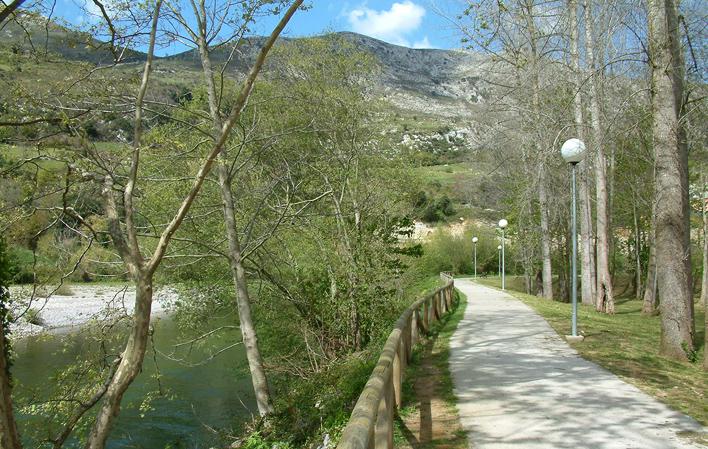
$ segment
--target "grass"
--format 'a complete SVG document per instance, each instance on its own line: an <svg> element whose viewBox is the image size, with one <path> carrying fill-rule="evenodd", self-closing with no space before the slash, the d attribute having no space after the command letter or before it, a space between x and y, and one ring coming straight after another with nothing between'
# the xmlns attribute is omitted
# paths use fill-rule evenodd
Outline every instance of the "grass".
<svg viewBox="0 0 708 449"><path fill-rule="evenodd" d="M469 447L466 435L460 427L452 379L448 365L450 350L450 339L463 317L467 299L461 292L456 291L458 302L455 311L443 317L441 321L433 325L430 334L417 345L413 358L406 370L402 391L404 401L394 428L394 447L411 447L423 449L441 448L452 449L461 449ZM444 425L438 422L435 427L443 431L443 435L432 435L431 441L416 441L415 436L405 424L420 413L420 400L415 389L421 390L421 381L426 381L434 386L427 397L429 403L439 401L442 407L432 409L432 420L447 418ZM455 422L450 424L450 419Z"/></svg>
<svg viewBox="0 0 708 449"><path fill-rule="evenodd" d="M694 363L685 363L673 361L658 354L660 335L660 317L641 314L642 302L633 299L621 298L616 301L616 313L612 315L599 314L591 307L580 305L578 312L578 329L585 337L584 342L572 345L583 357L598 364L673 408L691 416L704 425L708 425L708 373L703 371L701 365L705 348L698 347L698 360ZM564 336L570 333L570 304L547 300L513 290L506 291L530 306L546 319L557 333ZM696 304L697 341L700 346L704 339L704 311L701 305ZM481 284L499 288L500 283L498 278L478 279Z"/></svg>
<svg viewBox="0 0 708 449"><path fill-rule="evenodd" d="M473 179L479 175L473 168L471 164L467 163L451 163L449 164L435 165L416 168L416 174L420 176L425 182L435 182L445 187L449 187L457 182L464 181L468 181Z"/></svg>
<svg viewBox="0 0 708 449"><path fill-rule="evenodd" d="M67 283L63 283L57 287L55 293L56 295L69 296L73 296L74 292L70 285Z"/></svg>

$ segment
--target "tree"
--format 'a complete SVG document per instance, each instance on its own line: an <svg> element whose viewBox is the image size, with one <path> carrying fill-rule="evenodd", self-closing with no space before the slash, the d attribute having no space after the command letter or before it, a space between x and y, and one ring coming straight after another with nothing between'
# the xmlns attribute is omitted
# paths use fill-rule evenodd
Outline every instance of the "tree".
<svg viewBox="0 0 708 449"><path fill-rule="evenodd" d="M692 301L690 262L690 249L688 237L688 153L682 128L683 84L683 63L677 6L673 0L649 0L648 7L650 54L650 65L652 84L652 96L653 142L656 160L656 263L658 291L661 297L661 319L662 329L660 350L665 356L678 360L687 360L689 352L693 350L692 320L690 305Z"/></svg>
<svg viewBox="0 0 708 449"><path fill-rule="evenodd" d="M11 351L9 337L9 311L10 293L9 289L10 281L9 263L6 244L4 238L0 236L0 329L2 333L0 337L0 447L8 449L20 449L21 445L13 410L12 391L12 381L10 372L11 360Z"/></svg>
<svg viewBox="0 0 708 449"><path fill-rule="evenodd" d="M602 68L602 59L598 62L595 49L595 37L592 4L589 0L584 0L585 24L585 47L588 69L590 73L590 84L588 98L590 104L591 130L590 149L594 148L594 159L596 190L596 294L595 304L596 310L607 313L614 313L614 301L612 283L609 268L609 259L611 235L607 185L607 162L604 149L606 144L603 134L601 119L601 106L599 79Z"/></svg>
<svg viewBox="0 0 708 449"><path fill-rule="evenodd" d="M703 268L701 294L701 300L703 304L705 313L704 342L704 348L708 348L708 204L708 184L703 178L702 194L700 199L700 203L703 229ZM708 371L708 350L704 349L704 360L703 364L704 370Z"/></svg>
<svg viewBox="0 0 708 449"><path fill-rule="evenodd" d="M587 155L578 167L579 180L580 227L581 267L581 303L590 305L595 303L596 280L595 263L595 254L593 242L592 207L590 196L589 176L591 172L591 158ZM574 117L577 137L583 140L586 133L583 115L583 100L582 95L584 79L580 64L579 43L579 28L578 5L577 0L568 0L568 16L570 32L570 42L571 64L573 70L575 91L574 96Z"/></svg>

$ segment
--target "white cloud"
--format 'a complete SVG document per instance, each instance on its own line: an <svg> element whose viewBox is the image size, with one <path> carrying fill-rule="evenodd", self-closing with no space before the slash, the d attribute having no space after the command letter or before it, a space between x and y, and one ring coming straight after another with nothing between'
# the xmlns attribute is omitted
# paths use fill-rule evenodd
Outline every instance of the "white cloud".
<svg viewBox="0 0 708 449"><path fill-rule="evenodd" d="M398 45L411 46L407 35L417 30L420 26L426 11L422 6L416 4L409 0L393 3L390 9L377 11L369 8L364 5L350 11L346 16L353 31L383 40ZM423 42L429 43L425 38Z"/></svg>
<svg viewBox="0 0 708 449"><path fill-rule="evenodd" d="M433 48L433 47L429 40L427 35L421 40L419 40L415 42L414 41L413 48L422 49L428 49Z"/></svg>

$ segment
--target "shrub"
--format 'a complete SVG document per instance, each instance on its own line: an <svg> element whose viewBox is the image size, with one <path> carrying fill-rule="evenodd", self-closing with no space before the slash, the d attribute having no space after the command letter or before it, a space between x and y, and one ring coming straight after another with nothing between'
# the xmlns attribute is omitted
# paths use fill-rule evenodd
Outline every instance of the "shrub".
<svg viewBox="0 0 708 449"><path fill-rule="evenodd" d="M24 318L30 324L42 326L46 323L41 316L40 311L35 308L31 308L26 311Z"/></svg>
<svg viewBox="0 0 708 449"><path fill-rule="evenodd" d="M55 294L65 296L73 296L74 292L71 287L68 283L62 283L62 284L58 286L55 292Z"/></svg>

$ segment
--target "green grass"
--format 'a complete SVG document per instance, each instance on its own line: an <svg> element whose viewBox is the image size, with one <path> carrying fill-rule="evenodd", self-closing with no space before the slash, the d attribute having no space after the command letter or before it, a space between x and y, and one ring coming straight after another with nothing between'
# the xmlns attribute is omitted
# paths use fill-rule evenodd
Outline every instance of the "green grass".
<svg viewBox="0 0 708 449"><path fill-rule="evenodd" d="M660 336L660 317L643 315L641 301L623 298L616 300L616 315L608 315L595 312L593 308L580 305L578 315L578 329L585 337L584 342L572 345L583 357L600 365L675 409L692 416L704 425L708 425L708 374L702 370L701 364L705 348L699 347L698 360L694 363L680 363L658 355ZM512 290L506 291L536 310L561 335L570 334L571 304L547 300ZM701 305L696 305L697 340L700 346L704 339L704 311ZM481 278L479 283L497 288L501 285L498 278Z"/></svg>
<svg viewBox="0 0 708 449"><path fill-rule="evenodd" d="M426 182L436 182L443 186L450 186L462 179L467 180L471 180L478 174L474 171L469 163L452 163L450 164L436 165L420 167L415 169L417 174Z"/></svg>

